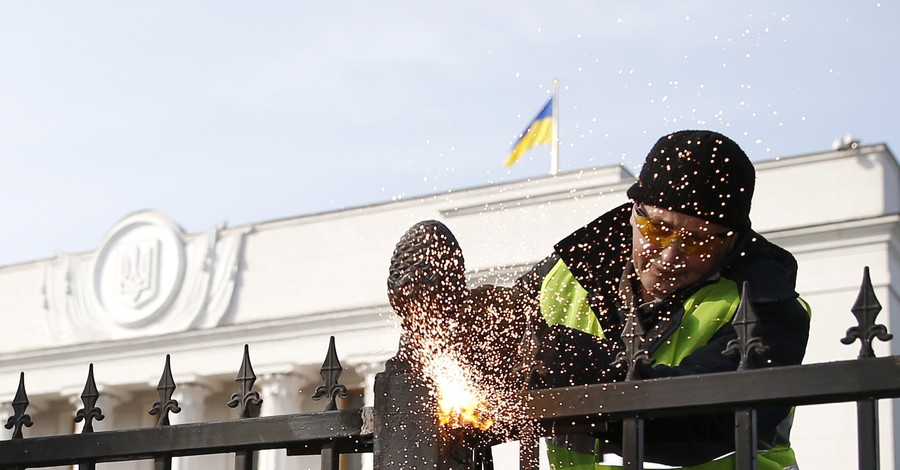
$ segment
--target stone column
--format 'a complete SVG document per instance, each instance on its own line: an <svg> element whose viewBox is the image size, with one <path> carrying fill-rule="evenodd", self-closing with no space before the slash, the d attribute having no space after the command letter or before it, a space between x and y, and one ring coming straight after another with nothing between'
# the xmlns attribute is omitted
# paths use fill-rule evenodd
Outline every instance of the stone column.
<svg viewBox="0 0 900 470"><path fill-rule="evenodd" d="M178 383L172 397L178 404L181 409L180 413L170 413L169 418L172 425L205 421L205 399L216 390L210 384L200 379L196 379L182 383ZM192 457L180 457L172 459L172 470L203 470L209 468L208 456L194 456Z"/></svg>
<svg viewBox="0 0 900 470"><path fill-rule="evenodd" d="M260 416L272 416L296 413L301 411L299 391L304 382L298 375L291 373L267 373L260 376L256 383L263 401L260 410ZM281 470L290 468L285 449L262 450L258 454L258 470ZM291 461L297 459L292 457Z"/></svg>
<svg viewBox="0 0 900 470"><path fill-rule="evenodd" d="M214 390L212 386L204 381L197 380L185 383L178 383L171 397L177 401L181 411L178 413L170 413L169 418L172 425L199 422L203 422L205 413L205 400Z"/></svg>
<svg viewBox="0 0 900 470"><path fill-rule="evenodd" d="M101 421L94 421L93 425L94 431L107 431L119 428L118 423L119 419L117 415L117 410L120 406L129 402L132 396L130 393L120 390L111 390L107 391L101 391L97 404L105 418ZM82 428L83 420L75 425Z"/></svg>
<svg viewBox="0 0 900 470"><path fill-rule="evenodd" d="M364 406L370 407L374 406L375 386L375 376L384 370L384 362L380 362L366 363L355 366L354 369L361 379L363 391ZM360 456L361 460L361 470L373 470L373 455L370 453L365 453Z"/></svg>

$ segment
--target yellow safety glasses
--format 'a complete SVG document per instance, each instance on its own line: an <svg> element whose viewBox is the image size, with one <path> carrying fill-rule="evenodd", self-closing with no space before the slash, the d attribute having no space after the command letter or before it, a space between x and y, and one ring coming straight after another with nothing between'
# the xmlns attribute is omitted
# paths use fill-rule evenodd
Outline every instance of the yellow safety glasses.
<svg viewBox="0 0 900 470"><path fill-rule="evenodd" d="M686 254L711 254L725 244L734 232L730 230L714 234L693 232L680 228L675 228L662 220L651 218L641 204L636 204L634 218L640 233L649 243L658 248L664 249L676 242L681 251Z"/></svg>

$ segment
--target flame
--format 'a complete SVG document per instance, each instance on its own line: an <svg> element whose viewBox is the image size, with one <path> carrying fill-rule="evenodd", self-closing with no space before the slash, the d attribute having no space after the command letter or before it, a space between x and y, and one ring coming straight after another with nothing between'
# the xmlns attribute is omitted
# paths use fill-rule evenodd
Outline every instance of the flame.
<svg viewBox="0 0 900 470"><path fill-rule="evenodd" d="M432 378L437 397L439 425L453 428L472 427L482 430L487 430L493 424L493 420L482 415L486 400L481 396L482 392L473 385L471 378L459 361L446 354L440 354L431 359L426 365L426 373Z"/></svg>

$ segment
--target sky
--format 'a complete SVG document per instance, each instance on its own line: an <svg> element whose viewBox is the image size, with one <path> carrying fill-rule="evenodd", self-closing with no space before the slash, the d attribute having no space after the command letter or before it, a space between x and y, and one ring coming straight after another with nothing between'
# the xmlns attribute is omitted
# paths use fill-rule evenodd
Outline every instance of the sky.
<svg viewBox="0 0 900 470"><path fill-rule="evenodd" d="M846 0L728 2L501 1L263 1L259 2L168 0L144 2L49 0L9 0L0 4L0 266L95 250L112 227L133 212L150 209L164 213L191 234L223 224L237 226L545 176L550 168L548 146L534 148L512 167L502 166L513 141L545 103L554 80L560 80L560 172L622 164L635 174L648 150L660 135L684 128L715 129L735 139L755 161L829 150L834 140L850 133L864 144L900 145L896 121L900 6L894 1Z"/></svg>

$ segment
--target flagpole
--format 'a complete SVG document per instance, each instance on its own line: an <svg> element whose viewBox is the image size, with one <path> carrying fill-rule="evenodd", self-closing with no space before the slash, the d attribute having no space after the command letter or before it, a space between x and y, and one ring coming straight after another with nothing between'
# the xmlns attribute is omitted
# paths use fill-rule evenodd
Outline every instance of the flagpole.
<svg viewBox="0 0 900 470"><path fill-rule="evenodd" d="M553 79L553 86L552 122L551 143L551 162L550 175L555 176L558 174L559 170L559 101L559 79Z"/></svg>

